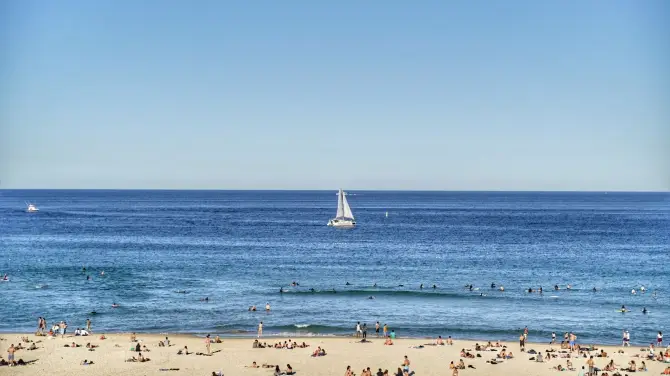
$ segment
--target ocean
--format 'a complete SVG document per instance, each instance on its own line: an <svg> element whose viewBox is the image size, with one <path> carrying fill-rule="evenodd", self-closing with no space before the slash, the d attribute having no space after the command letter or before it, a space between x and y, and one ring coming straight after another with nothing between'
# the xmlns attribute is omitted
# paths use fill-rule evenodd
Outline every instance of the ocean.
<svg viewBox="0 0 670 376"><path fill-rule="evenodd" d="M488 340L514 340L527 325L530 341L549 341L552 330L560 339L565 331L574 331L581 343L619 344L622 330L629 329L633 344L649 344L659 331L669 331L670 303L670 193L427 192L351 191L348 199L359 226L352 230L336 229L325 226L336 210L337 191L0 190L0 273L9 275L9 282L0 282L0 332L35 331L38 316L46 317L49 324L65 319L72 330L91 318L95 332L172 332L238 336L254 335L256 326L263 320L265 335L351 335L357 322L366 323L372 332L377 321L403 336L436 336ZM36 203L39 213L26 213L24 201ZM617 312L623 304L631 311L624 314ZM268 314L263 308L267 302L273 307ZM543 294L526 291L543 287ZM631 295L643 285L647 291ZM259 307L255 313L247 309L252 305Z"/></svg>

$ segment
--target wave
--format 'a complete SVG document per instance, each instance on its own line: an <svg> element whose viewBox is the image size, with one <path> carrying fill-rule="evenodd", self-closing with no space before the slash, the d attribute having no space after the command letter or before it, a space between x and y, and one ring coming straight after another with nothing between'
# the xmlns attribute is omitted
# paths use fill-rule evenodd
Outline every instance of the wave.
<svg viewBox="0 0 670 376"><path fill-rule="evenodd" d="M370 288L372 289L332 290L316 290L312 291L308 290L290 290L282 292L285 295L338 295L365 296L367 297L386 296L411 297L432 298L464 298L479 297L479 293L475 293L467 291L462 293L456 292L435 291L433 290L427 291L405 290L387 290Z"/></svg>

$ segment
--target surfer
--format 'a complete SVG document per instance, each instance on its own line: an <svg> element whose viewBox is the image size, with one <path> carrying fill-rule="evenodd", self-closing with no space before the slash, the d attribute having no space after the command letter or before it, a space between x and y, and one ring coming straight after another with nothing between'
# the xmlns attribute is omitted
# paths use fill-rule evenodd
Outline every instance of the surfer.
<svg viewBox="0 0 670 376"><path fill-rule="evenodd" d="M557 291L559 290L559 286L557 284L554 286L554 290Z"/></svg>
<svg viewBox="0 0 670 376"><path fill-rule="evenodd" d="M120 306L118 304L114 302L112 305L112 308L117 308Z"/></svg>
<svg viewBox="0 0 670 376"><path fill-rule="evenodd" d="M352 285L347 281L345 285L347 286Z"/></svg>
<svg viewBox="0 0 670 376"><path fill-rule="evenodd" d="M539 289L539 293L542 294L543 293L543 289L541 286Z"/></svg>
<svg viewBox="0 0 670 376"><path fill-rule="evenodd" d="M371 300L375 299L375 297L373 296L369 296L368 299Z"/></svg>
<svg viewBox="0 0 670 376"><path fill-rule="evenodd" d="M314 293L315 291L315 289L314 288L310 288L310 292Z"/></svg>
<svg viewBox="0 0 670 376"><path fill-rule="evenodd" d="M496 284L492 282L491 285L491 287L493 290L496 286Z"/></svg>
<svg viewBox="0 0 670 376"><path fill-rule="evenodd" d="M533 292L532 288L528 288L528 293L532 293Z"/></svg>
<svg viewBox="0 0 670 376"><path fill-rule="evenodd" d="M469 286L469 291L473 291L473 286L471 283Z"/></svg>
<svg viewBox="0 0 670 376"><path fill-rule="evenodd" d="M90 275L87 275L87 280L91 280L91 279Z"/></svg>
<svg viewBox="0 0 670 376"><path fill-rule="evenodd" d="M209 301L208 297L204 297L206 298L202 298L199 300L203 302L207 302Z"/></svg>
<svg viewBox="0 0 670 376"><path fill-rule="evenodd" d="M377 285L376 282L375 284L374 282L373 287L375 287L376 289Z"/></svg>
<svg viewBox="0 0 670 376"><path fill-rule="evenodd" d="M642 311L643 314L647 314L648 311L647 310L645 306Z"/></svg>
<svg viewBox="0 0 670 376"><path fill-rule="evenodd" d="M405 285L402 284L398 285L398 287L405 287L403 286Z"/></svg>
<svg viewBox="0 0 670 376"><path fill-rule="evenodd" d="M420 286L420 289L423 289L424 285L422 283Z"/></svg>
<svg viewBox="0 0 670 376"><path fill-rule="evenodd" d="M336 293L336 291L333 287L332 292L335 293Z"/></svg>
<svg viewBox="0 0 670 376"><path fill-rule="evenodd" d="M434 289L438 288L437 287L435 284L431 287Z"/></svg>
<svg viewBox="0 0 670 376"><path fill-rule="evenodd" d="M622 305L620 311L623 312L627 312L627 310L625 306L626 305Z"/></svg>
<svg viewBox="0 0 670 376"><path fill-rule="evenodd" d="M283 287L280 287L280 291L279 289L280 294L283 294L284 290L283 291Z"/></svg>
<svg viewBox="0 0 670 376"><path fill-rule="evenodd" d="M595 288L594 286L592 291L594 292L597 292L596 286Z"/></svg>

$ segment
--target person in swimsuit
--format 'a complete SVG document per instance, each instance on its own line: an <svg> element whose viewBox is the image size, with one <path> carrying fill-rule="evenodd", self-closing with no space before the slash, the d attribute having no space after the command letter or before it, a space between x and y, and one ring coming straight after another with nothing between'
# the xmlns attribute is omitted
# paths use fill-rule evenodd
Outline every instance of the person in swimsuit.
<svg viewBox="0 0 670 376"><path fill-rule="evenodd" d="M263 322L261 321L258 326L258 338L261 338L262 337L263 329Z"/></svg>

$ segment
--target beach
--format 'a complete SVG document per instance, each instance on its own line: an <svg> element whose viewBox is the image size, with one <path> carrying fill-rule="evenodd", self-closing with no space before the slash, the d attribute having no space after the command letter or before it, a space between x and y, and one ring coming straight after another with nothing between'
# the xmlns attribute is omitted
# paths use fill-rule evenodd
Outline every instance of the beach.
<svg viewBox="0 0 670 376"><path fill-rule="evenodd" d="M397 338L392 346L385 346L383 338L369 337L370 343L359 343L355 337L323 337L291 338L300 345L304 341L310 347L292 349L252 348L254 338L223 338L221 343L212 343L212 356L176 354L186 346L193 353L206 352L205 338L193 335L155 334L137 333L137 342L131 342L131 333L109 334L101 341L99 333L84 337L67 335L53 338L28 334L7 333L0 335L0 347L3 358L7 360L7 347L21 343L21 337L27 336L30 341L36 341L37 350L18 350L15 357L32 363L26 366L0 367L0 374L25 375L43 374L76 376L81 375L198 375L207 376L219 371L228 376L241 376L272 375L274 370L266 368L249 368L254 361L260 366L264 364L279 365L283 372L289 363L297 375L314 376L343 375L348 364L358 376L362 369L370 367L374 376L380 368L394 374L408 355L411 370L422 376L453 375L448 365L452 361L458 365L462 348L481 357L464 360L466 365L475 367L459 371L461 375L483 376L504 375L540 375L577 374L588 358L570 358L577 371L564 373L552 368L559 364L566 365L566 358L559 358L540 363L528 359L536 355L519 352L519 343L503 343L515 356L496 365L488 363L502 348L497 348L493 351L475 351L476 341L455 340L452 346L429 346L435 339L409 338ZM614 346L597 346L594 355L602 349L609 354L607 358L594 357L596 367L603 369L610 360L623 368L633 359L639 366L641 359L634 356L647 354L638 347L626 347L623 354L616 353L622 347ZM150 350L142 353L149 361L143 363L124 361L139 355L132 350L138 343ZM669 364L646 360L648 374L659 375ZM547 344L532 344L527 344L526 350L544 351L552 347ZM260 339L270 344L287 341L289 338L273 337ZM310 356L317 347L325 349L327 355L319 357ZM164 340L167 335L170 342L170 347L160 347L159 342ZM87 343L100 346L91 351L85 347ZM83 360L92 361L92 365L81 365ZM82 347L63 347L74 343ZM553 349L560 350L560 345L554 345ZM31 343L22 343L27 347Z"/></svg>

